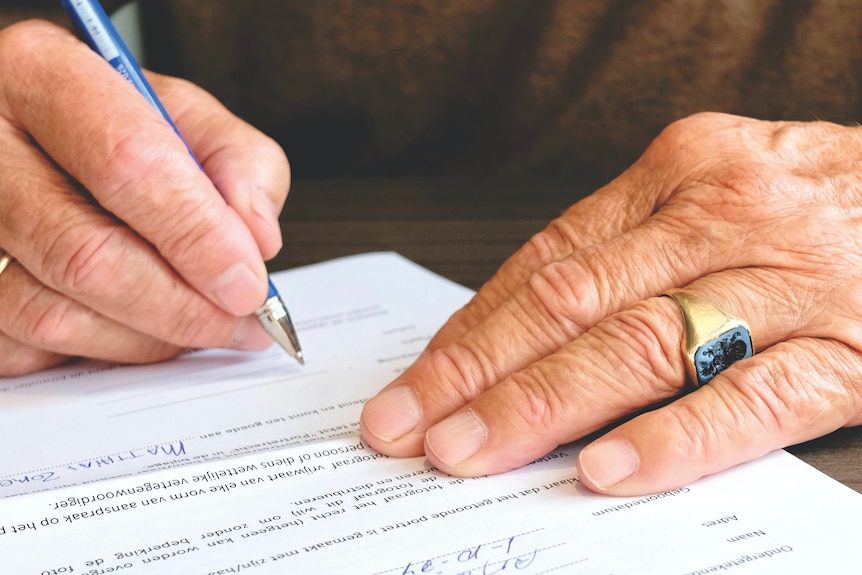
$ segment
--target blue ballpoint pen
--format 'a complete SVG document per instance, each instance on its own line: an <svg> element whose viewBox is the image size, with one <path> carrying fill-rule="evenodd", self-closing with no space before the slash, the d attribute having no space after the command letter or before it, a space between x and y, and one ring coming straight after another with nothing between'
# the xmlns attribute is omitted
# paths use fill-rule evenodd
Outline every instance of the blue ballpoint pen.
<svg viewBox="0 0 862 575"><path fill-rule="evenodd" d="M185 144L184 139L159 100L137 63L99 2L95 0L59 0L75 26L93 50L99 54L136 88L170 125ZM266 302L255 312L262 325L275 341L300 363L304 365L304 360L297 336L285 305L271 279L269 279L269 287ZM186 142L189 153L197 160Z"/></svg>

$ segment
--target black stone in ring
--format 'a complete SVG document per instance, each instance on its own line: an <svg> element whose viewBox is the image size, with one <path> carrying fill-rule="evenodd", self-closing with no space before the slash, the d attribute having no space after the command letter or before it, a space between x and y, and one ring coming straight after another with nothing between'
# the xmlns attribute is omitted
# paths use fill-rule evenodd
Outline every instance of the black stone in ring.
<svg viewBox="0 0 862 575"><path fill-rule="evenodd" d="M743 321L721 310L707 301L691 292L680 290L671 290L662 295L673 298L682 312L684 320L684 334L681 345L689 377L697 387L707 383L722 371L735 362L750 357L754 354L754 348L748 325Z"/></svg>

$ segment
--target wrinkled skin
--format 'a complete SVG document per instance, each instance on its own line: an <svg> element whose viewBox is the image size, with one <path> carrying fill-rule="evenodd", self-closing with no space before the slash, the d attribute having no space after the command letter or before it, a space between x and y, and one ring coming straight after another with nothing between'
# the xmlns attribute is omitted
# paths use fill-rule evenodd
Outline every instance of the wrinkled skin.
<svg viewBox="0 0 862 575"><path fill-rule="evenodd" d="M0 31L0 246L16 259L0 277L0 377L41 370L78 355L133 363L167 359L190 347L264 348L272 342L250 314L265 301L267 287L264 261L282 247L278 216L288 191L290 176L286 156L275 143L231 114L209 95L185 82L152 74L148 77L203 166L202 172L171 128L115 70L69 32L44 22L28 21Z"/></svg>
<svg viewBox="0 0 862 575"><path fill-rule="evenodd" d="M460 477L493 474L519 467L559 446L625 420L587 445L577 460L583 484L605 494L634 495L669 489L784 447L862 422L862 129L826 123L773 123L719 114L700 114L671 124L631 168L599 191L570 208L509 259L468 305L452 316L413 365L365 405L361 423L363 435L374 448L395 456L425 454L437 468ZM707 385L688 394L681 344L682 313L670 298L658 296L670 288L686 288L750 324L757 355L729 366Z"/></svg>

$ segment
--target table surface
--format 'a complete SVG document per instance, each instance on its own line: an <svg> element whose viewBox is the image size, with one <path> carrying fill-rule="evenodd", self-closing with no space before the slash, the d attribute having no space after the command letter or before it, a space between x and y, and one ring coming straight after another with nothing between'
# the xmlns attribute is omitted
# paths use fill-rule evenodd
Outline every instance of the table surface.
<svg viewBox="0 0 862 575"><path fill-rule="evenodd" d="M570 179L538 177L516 178L314 180L294 182L282 218L285 247L269 268L275 271L348 255L373 251L394 251L437 273L475 290L485 282L506 258L568 206L595 189L594 185ZM829 435L788 449L793 454L857 491L862 491L862 427L839 430Z"/></svg>

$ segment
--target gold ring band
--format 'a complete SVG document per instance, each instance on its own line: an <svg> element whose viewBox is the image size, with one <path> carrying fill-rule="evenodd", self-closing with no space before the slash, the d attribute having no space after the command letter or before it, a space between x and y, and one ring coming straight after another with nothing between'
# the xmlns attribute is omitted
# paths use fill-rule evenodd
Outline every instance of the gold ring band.
<svg viewBox="0 0 862 575"><path fill-rule="evenodd" d="M0 248L0 274L4 273L3 272L14 259L13 257L6 252Z"/></svg>
<svg viewBox="0 0 862 575"><path fill-rule="evenodd" d="M662 294L674 300L682 313L684 321L684 334L682 338L681 346L689 378L696 387L706 384L719 373L735 362L753 355L754 349L748 323L729 314L718 308L703 298L689 291L674 289Z"/></svg>

